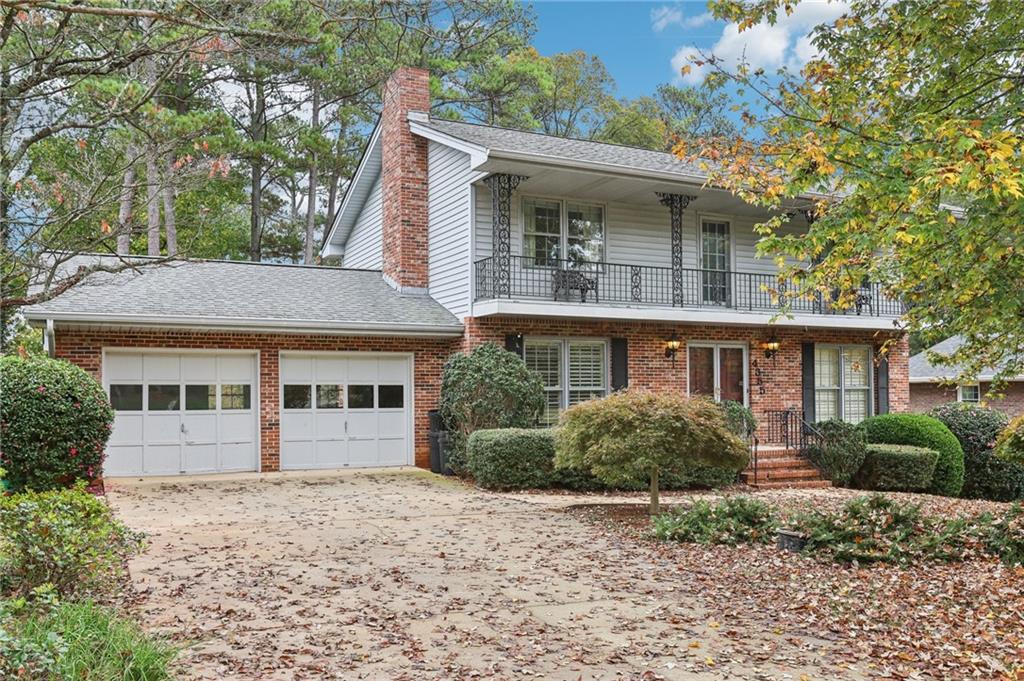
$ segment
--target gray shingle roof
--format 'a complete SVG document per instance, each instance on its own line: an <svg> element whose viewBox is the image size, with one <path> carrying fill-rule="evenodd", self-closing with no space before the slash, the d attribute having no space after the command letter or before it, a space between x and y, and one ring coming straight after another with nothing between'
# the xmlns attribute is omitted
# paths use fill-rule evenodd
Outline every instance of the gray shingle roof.
<svg viewBox="0 0 1024 681"><path fill-rule="evenodd" d="M932 346L928 349L910 357L909 362L909 372L910 380L914 382L923 382L935 380L952 379L957 377L959 370L957 366L933 365L928 359L927 354L928 350L947 355L953 353L964 343L961 336L955 335ZM996 373L994 369L990 367L977 376L981 380L991 379Z"/></svg>
<svg viewBox="0 0 1024 681"><path fill-rule="evenodd" d="M427 295L401 295L386 282L379 271L227 261L191 261L141 265L139 271L129 270L111 274L96 272L63 294L47 302L23 309L28 319L58 319L126 323L133 317L173 318L201 326L222 323L265 322L271 326L322 328L411 329L459 332L462 324L446 309Z"/></svg>
<svg viewBox="0 0 1024 681"><path fill-rule="evenodd" d="M679 174L689 177L705 178L707 174L696 164L684 162L673 154L614 144L585 140L564 138L543 134L482 125L435 119L420 123L437 131L493 151L519 154L523 153L580 162L605 164L644 171Z"/></svg>

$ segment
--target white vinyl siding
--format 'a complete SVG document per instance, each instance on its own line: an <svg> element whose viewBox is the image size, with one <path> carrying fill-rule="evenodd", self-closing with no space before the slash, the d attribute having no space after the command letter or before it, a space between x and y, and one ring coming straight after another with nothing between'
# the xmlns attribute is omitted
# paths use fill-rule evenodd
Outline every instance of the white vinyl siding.
<svg viewBox="0 0 1024 681"><path fill-rule="evenodd" d="M602 340L572 340L537 338L526 338L524 342L524 360L527 366L539 374L544 385L547 400L545 410L540 419L542 425L552 425L557 422L560 411L569 406L605 395L608 391L608 370L609 364L607 343Z"/></svg>
<svg viewBox="0 0 1024 681"><path fill-rule="evenodd" d="M381 178L378 176L349 236L342 262L344 267L359 269L380 269L383 263L382 240L382 207Z"/></svg>
<svg viewBox="0 0 1024 681"><path fill-rule="evenodd" d="M428 148L428 206L429 294L460 319L469 313L470 295L470 278L468 274L471 232L469 221L471 178L477 174L470 170L469 155L432 141Z"/></svg>

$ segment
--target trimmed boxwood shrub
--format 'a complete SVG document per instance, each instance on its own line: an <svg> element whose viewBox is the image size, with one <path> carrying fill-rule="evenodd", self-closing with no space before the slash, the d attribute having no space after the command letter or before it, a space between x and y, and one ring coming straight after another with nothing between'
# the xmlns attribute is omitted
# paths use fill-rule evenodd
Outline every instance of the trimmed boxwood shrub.
<svg viewBox="0 0 1024 681"><path fill-rule="evenodd" d="M452 356L443 368L440 403L440 412L450 432L449 466L457 473L465 473L466 442L470 434L480 429L511 428L528 428L535 425L545 405L545 396L542 382L539 375L529 369L521 358L490 341L475 348L469 353L459 353Z"/></svg>
<svg viewBox="0 0 1024 681"><path fill-rule="evenodd" d="M725 419L727 428L742 439L747 441L751 439L757 428L758 422L751 409L738 402L730 400L726 400L719 403L725 415Z"/></svg>
<svg viewBox="0 0 1024 681"><path fill-rule="evenodd" d="M860 489L886 491L920 491L928 488L932 481L939 453L933 450L906 445L867 444L863 464L853 479L855 485Z"/></svg>
<svg viewBox="0 0 1024 681"><path fill-rule="evenodd" d="M949 429L941 421L924 414L899 413L879 415L867 419L861 423L868 442L878 444L900 444L932 449L939 454L931 484L926 490L931 493L947 496L958 496L963 486L964 472L964 454L959 442Z"/></svg>
<svg viewBox="0 0 1024 681"><path fill-rule="evenodd" d="M848 486L855 473L860 469L865 457L865 438L863 430L857 426L838 419L832 419L815 424L814 428L821 436L808 447L807 456L816 467L837 486Z"/></svg>
<svg viewBox="0 0 1024 681"><path fill-rule="evenodd" d="M105 447L112 428L114 413L100 384L78 366L60 360L7 356L0 358L0 466L6 470L8 484L15 491L24 489L45 490L69 486L79 479L92 479L100 476Z"/></svg>
<svg viewBox="0 0 1024 681"><path fill-rule="evenodd" d="M995 501L1012 501L1024 498L1024 465L1014 462L1001 459L994 455L993 451L989 449L978 452L965 452L965 478L961 496L965 498L985 499Z"/></svg>
<svg viewBox="0 0 1024 681"><path fill-rule="evenodd" d="M960 443L965 454L981 452L991 449L999 436L1006 429L1009 419L1005 414L993 409L965 403L951 402L937 406L928 413L946 425Z"/></svg>
<svg viewBox="0 0 1024 681"><path fill-rule="evenodd" d="M548 487L552 481L554 455L555 451L553 434L550 430L534 429L490 429L476 431L470 435L467 448L466 467L469 473L480 486L490 489L505 490Z"/></svg>
<svg viewBox="0 0 1024 681"><path fill-rule="evenodd" d="M995 447L996 455L1002 459L1024 465L1024 414L1014 419L1003 431L996 440Z"/></svg>

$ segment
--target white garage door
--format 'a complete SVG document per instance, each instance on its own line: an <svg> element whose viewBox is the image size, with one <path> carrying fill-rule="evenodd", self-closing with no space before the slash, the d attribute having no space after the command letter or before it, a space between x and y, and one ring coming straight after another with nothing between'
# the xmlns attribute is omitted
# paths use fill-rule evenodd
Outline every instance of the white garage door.
<svg viewBox="0 0 1024 681"><path fill-rule="evenodd" d="M328 354L308 355L286 354L280 360L281 422L281 469L293 469L388 466L404 465L411 462L411 363L409 357L365 354Z"/></svg>
<svg viewBox="0 0 1024 681"><path fill-rule="evenodd" d="M108 445L104 473L111 476L142 475L166 475L209 472L250 471L257 469L256 382L254 354L187 354L108 352L104 358L103 377L116 414L114 428Z"/></svg>

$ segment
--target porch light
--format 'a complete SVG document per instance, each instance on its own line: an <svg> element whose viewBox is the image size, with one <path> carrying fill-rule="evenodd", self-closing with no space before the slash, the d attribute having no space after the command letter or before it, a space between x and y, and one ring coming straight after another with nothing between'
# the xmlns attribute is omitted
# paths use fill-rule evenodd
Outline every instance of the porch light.
<svg viewBox="0 0 1024 681"><path fill-rule="evenodd" d="M674 331L665 342L665 357L672 359L674 365L674 363L676 354L681 347L681 340L677 338L677 337Z"/></svg>
<svg viewBox="0 0 1024 681"><path fill-rule="evenodd" d="M773 359L780 348L780 343L773 335L770 339L762 343L761 347L764 351L765 359Z"/></svg>

